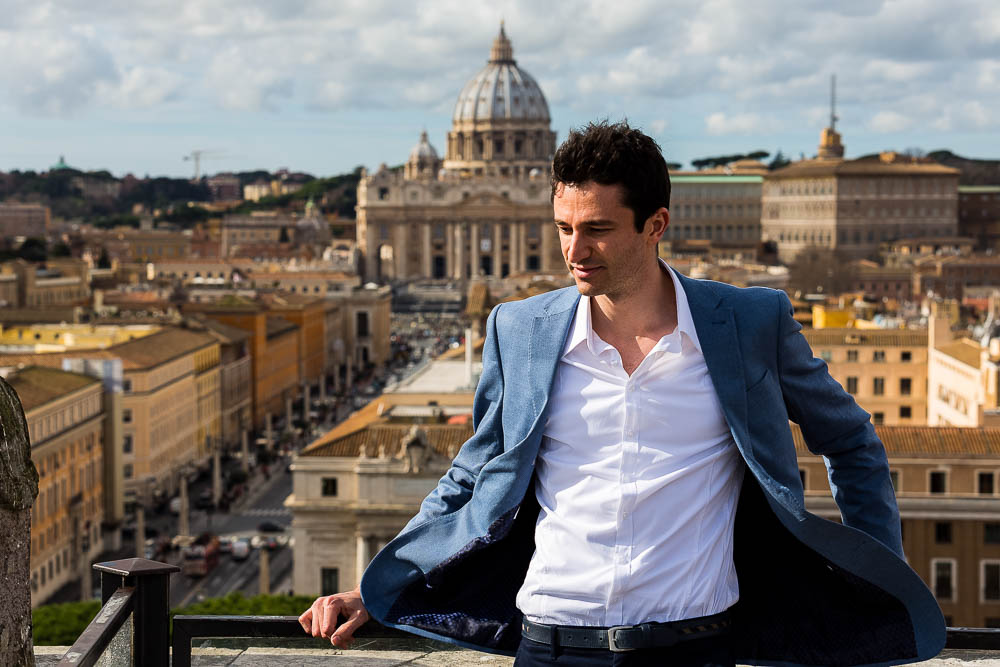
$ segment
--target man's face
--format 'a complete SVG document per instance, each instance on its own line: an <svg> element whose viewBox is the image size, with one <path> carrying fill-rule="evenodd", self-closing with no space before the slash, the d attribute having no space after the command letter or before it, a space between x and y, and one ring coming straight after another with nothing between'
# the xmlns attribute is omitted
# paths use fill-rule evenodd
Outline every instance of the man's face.
<svg viewBox="0 0 1000 667"><path fill-rule="evenodd" d="M589 296L607 295L613 299L632 295L641 285L644 269L655 257L654 248L662 232L652 233L650 220L646 220L643 232L636 232L633 211L623 204L623 190L621 185L603 185L590 182L577 186L558 185L553 201L555 223L558 229L562 254L581 294Z"/></svg>

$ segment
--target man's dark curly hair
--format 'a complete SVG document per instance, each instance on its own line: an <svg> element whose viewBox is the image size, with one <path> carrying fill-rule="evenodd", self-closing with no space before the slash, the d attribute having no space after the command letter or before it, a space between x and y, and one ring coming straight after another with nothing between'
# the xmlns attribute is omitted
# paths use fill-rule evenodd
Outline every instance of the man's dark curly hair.
<svg viewBox="0 0 1000 667"><path fill-rule="evenodd" d="M661 207L669 208L670 192L671 188L665 160L656 141L638 129L630 127L626 121L614 123L604 120L590 123L583 129L572 129L567 138L556 151L553 161L551 180L553 200L558 185L577 186L590 182L606 185L622 184L624 192L624 206L633 210L636 229L641 232L647 219Z"/></svg>

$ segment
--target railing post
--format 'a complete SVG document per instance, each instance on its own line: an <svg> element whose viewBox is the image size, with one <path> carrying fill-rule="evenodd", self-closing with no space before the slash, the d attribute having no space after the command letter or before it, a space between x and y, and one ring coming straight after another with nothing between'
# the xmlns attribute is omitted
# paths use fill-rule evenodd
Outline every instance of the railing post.
<svg viewBox="0 0 1000 667"><path fill-rule="evenodd" d="M178 566L137 558L95 564L94 568L102 573L102 604L121 586L135 586L134 628L134 664L152 667L169 667L169 575L180 570Z"/></svg>

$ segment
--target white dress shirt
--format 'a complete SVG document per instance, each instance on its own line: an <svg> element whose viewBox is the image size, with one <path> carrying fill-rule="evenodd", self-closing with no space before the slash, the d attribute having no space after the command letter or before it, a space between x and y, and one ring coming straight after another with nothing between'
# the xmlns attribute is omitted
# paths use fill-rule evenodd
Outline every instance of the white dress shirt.
<svg viewBox="0 0 1000 667"><path fill-rule="evenodd" d="M535 530L536 548L517 598L518 608L532 621L567 625L604 626L685 619L722 612L737 601L739 593L733 558L733 524L744 468L720 406L704 360L684 290L671 269L663 265L673 279L677 304L676 330L660 339L630 376L623 369L618 351L593 333L589 297L582 296L554 380L545 430L536 464L536 496L541 507Z"/></svg>

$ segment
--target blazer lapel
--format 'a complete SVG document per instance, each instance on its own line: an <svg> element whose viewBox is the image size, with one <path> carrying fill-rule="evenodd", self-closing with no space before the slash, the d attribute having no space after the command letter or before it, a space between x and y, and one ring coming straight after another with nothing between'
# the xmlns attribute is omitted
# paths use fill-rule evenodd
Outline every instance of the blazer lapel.
<svg viewBox="0 0 1000 667"><path fill-rule="evenodd" d="M530 392L532 415L531 426L526 436L536 428L547 404L551 388L566 339L573 321L581 294L574 288L565 290L545 308L542 314L534 318L529 339L529 353L527 373Z"/></svg>
<svg viewBox="0 0 1000 667"><path fill-rule="evenodd" d="M738 444L742 446L747 420L746 384L737 329L732 309L724 304L710 284L677 274L685 291L708 370L728 423Z"/></svg>

